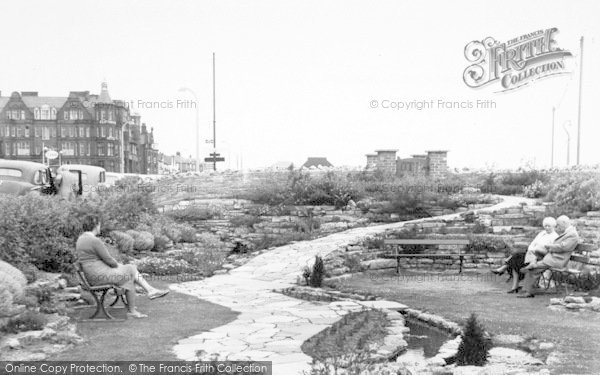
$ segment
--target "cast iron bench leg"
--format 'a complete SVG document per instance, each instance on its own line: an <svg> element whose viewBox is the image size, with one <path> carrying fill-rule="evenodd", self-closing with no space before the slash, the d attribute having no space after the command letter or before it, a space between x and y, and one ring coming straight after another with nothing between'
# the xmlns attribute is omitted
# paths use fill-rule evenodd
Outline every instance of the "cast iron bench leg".
<svg viewBox="0 0 600 375"><path fill-rule="evenodd" d="M100 299L99 300L95 292L90 293L93 295L96 303L96 310L94 314L88 319L92 320L94 319L99 315L101 311L107 319L116 319L108 313L104 306L104 302L108 289L103 291Z"/></svg>
<svg viewBox="0 0 600 375"><path fill-rule="evenodd" d="M459 267L459 274L462 273L463 261L463 255L460 255L459 258L460 258Z"/></svg>

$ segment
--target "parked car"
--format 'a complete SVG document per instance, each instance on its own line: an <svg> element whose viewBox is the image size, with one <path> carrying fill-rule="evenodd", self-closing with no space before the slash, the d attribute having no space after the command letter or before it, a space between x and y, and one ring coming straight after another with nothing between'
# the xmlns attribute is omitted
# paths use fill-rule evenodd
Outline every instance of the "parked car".
<svg viewBox="0 0 600 375"><path fill-rule="evenodd" d="M62 175L66 172L69 172L81 175L82 191L83 195L86 195L92 192L97 192L103 188L105 188L109 185L106 182L106 170L102 167L78 164L64 164L57 169L57 173Z"/></svg>
<svg viewBox="0 0 600 375"><path fill-rule="evenodd" d="M58 178L48 167L43 164L34 162L13 160L0 159L0 193L16 195L24 195L32 191L36 191L42 194L57 195L66 199L69 199L76 195L81 194L81 178L79 174L66 171Z"/></svg>

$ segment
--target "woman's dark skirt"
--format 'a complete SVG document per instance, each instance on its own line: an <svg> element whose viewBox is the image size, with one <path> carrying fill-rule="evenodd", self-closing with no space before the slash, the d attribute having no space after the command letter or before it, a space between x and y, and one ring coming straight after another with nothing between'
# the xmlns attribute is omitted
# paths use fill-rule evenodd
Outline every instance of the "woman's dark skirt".
<svg viewBox="0 0 600 375"><path fill-rule="evenodd" d="M520 272L520 269L526 266L525 259L525 253L519 253L512 255L506 263L508 267L507 270L508 271L511 276L514 269L519 275L519 280L523 280L524 276L524 274Z"/></svg>

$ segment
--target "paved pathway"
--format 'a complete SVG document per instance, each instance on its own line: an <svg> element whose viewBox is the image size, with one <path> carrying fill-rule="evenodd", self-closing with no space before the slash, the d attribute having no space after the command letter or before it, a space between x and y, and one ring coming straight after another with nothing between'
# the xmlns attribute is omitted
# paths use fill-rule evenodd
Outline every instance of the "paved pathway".
<svg viewBox="0 0 600 375"><path fill-rule="evenodd" d="M264 360L273 362L273 375L299 374L310 369L311 358L302 352L301 346L304 341L337 321L346 313L368 307L391 308L404 306L395 302L383 301L357 302L347 301L327 303L298 300L272 291L294 285L304 266L311 264L316 255L325 255L365 237L402 227L406 222L356 228L317 239L283 246L258 256L244 265L225 274L198 281L171 285L172 289L227 307L241 313L236 320L228 324L179 341L174 350L177 356L184 360L207 360L216 352L221 360ZM527 199L507 196L504 202L481 211L516 205ZM454 217L458 214L453 214L432 218L417 220L410 222Z"/></svg>

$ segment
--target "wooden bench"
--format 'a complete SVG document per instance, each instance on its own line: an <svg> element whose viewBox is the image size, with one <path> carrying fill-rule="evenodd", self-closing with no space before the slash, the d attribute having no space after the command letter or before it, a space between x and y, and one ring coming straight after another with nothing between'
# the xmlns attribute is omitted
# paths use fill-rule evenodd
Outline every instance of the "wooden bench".
<svg viewBox="0 0 600 375"><path fill-rule="evenodd" d="M442 258L459 259L459 273L462 273L462 271L465 254L461 252L460 246L456 254L423 253L415 254L400 253L397 246L396 248L396 252L381 255L384 258L393 259L397 259L396 272L399 273L400 265L400 259L407 258L432 258L430 259ZM462 246L470 244L470 240L448 239L385 239L383 245L385 250L385 245L394 245L398 246L405 245L458 245Z"/></svg>
<svg viewBox="0 0 600 375"><path fill-rule="evenodd" d="M600 286L600 277L598 276L592 277L592 275L588 273L584 273L582 269L570 268L568 263L564 268L550 268L551 274L549 278L544 280L546 284L546 289L550 289L551 281L554 281L555 285L556 291L562 286L564 285L565 293L568 294L568 285L573 284L575 290L587 289L588 290L594 289ZM570 257L569 262L581 263L582 267L588 265L600 267L600 261L591 259L595 257L588 252L584 253L573 253ZM577 250L583 250L579 245Z"/></svg>
<svg viewBox="0 0 600 375"><path fill-rule="evenodd" d="M109 291L114 291L116 297L109 307L113 307L121 300L126 308L127 306L127 302L125 294L125 289L117 286L108 284L95 286L91 286L88 281L79 262L76 262L75 267L76 271L80 279L80 282L82 289L90 293L94 299L96 308L94 314L89 318L81 321L108 321L115 322L124 321L124 319L116 319L107 311L104 305L104 301L106 296Z"/></svg>

